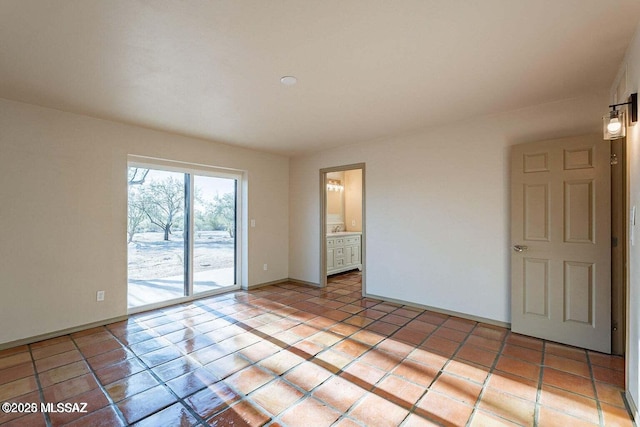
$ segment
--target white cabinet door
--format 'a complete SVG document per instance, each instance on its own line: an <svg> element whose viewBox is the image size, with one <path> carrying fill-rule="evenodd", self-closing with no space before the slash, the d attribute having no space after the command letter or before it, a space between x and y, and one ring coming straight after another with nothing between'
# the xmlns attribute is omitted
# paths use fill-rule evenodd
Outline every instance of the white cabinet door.
<svg viewBox="0 0 640 427"><path fill-rule="evenodd" d="M327 265L327 270L331 270L335 268L335 262L334 249L332 248L327 248L327 261L326 259Z"/></svg>

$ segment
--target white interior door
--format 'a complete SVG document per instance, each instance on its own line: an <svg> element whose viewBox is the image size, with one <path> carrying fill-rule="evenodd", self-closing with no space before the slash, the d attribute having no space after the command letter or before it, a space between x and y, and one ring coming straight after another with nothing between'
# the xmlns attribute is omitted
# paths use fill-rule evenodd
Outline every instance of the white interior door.
<svg viewBox="0 0 640 427"><path fill-rule="evenodd" d="M511 190L512 288L512 331L524 334L607 353L611 350L610 272L610 144L597 136L581 136L512 146Z"/></svg>

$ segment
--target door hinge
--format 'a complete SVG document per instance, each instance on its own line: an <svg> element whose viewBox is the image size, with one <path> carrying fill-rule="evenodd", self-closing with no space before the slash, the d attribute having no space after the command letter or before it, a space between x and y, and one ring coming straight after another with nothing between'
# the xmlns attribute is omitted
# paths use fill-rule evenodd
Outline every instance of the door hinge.
<svg viewBox="0 0 640 427"><path fill-rule="evenodd" d="M611 154L610 159L610 164L613 165L617 165L618 163L618 161L617 154L613 153L615 154Z"/></svg>

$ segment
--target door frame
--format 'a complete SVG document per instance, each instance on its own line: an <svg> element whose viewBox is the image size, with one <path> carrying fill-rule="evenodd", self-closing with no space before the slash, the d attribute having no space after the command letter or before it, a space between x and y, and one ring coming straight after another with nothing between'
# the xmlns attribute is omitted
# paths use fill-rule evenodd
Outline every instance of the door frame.
<svg viewBox="0 0 640 427"><path fill-rule="evenodd" d="M612 354L623 356L628 353L627 342L627 327L628 263L628 254L627 245L629 241L628 182L628 160L626 138L611 141L611 148L612 160L614 154L617 155L617 165L611 165L611 213L612 237L617 237L617 246L614 248L612 243L611 265L612 273L611 285ZM616 325L618 330L613 330Z"/></svg>
<svg viewBox="0 0 640 427"><path fill-rule="evenodd" d="M319 263L320 287L327 287L327 269L326 238L327 230L326 225L327 215L326 210L327 188L327 174L331 172L338 172L352 170L362 170L362 225L361 248L362 278L362 295L366 295L366 204L366 163L358 163L319 169L320 179L319 178L320 185L319 192L320 204L320 233L319 237L320 243L320 261Z"/></svg>

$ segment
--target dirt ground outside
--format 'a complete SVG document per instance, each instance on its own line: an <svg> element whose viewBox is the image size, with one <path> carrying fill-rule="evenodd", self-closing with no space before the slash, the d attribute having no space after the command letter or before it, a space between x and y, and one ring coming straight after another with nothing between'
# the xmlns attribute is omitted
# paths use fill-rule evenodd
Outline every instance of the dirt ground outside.
<svg viewBox="0 0 640 427"><path fill-rule="evenodd" d="M170 235L170 241L163 241L163 232L147 232L135 234L133 240L128 246L128 278L134 280L140 280L169 277L184 274L184 240L181 231L177 231ZM234 267L234 239L230 237L227 231L195 231L194 242L194 273L225 268Z"/></svg>

